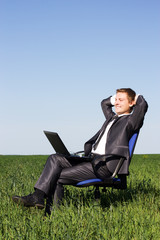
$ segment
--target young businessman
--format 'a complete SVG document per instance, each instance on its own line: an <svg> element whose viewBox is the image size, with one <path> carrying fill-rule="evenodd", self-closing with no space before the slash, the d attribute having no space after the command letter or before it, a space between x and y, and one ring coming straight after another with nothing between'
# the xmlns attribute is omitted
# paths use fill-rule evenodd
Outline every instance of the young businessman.
<svg viewBox="0 0 160 240"><path fill-rule="evenodd" d="M122 88L117 90L115 95L103 100L101 103L102 109L106 119L100 130L88 141L84 145L85 156L89 156L90 161L85 162L80 159L80 161L75 161L74 157L69 157L59 154L53 154L48 158L42 173L34 187L35 191L31 194L23 197L17 196L12 197L13 201L19 204L21 204L27 207L33 207L44 208L44 199L51 194L53 195L55 204L60 203L63 197L64 190L62 185L72 185L77 183L77 182L98 177L104 179L112 175L112 174L121 156L126 158L118 174L128 174L129 162L129 148L128 146L130 137L141 128L143 124L144 117L148 107L148 105L142 95L137 96L133 90L129 88ZM112 109L113 105L116 108L114 113Z"/></svg>

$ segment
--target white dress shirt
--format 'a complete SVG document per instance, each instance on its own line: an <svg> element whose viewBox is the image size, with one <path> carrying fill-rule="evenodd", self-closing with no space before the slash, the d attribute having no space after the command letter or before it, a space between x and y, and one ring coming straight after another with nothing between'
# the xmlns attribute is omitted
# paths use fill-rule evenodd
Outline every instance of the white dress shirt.
<svg viewBox="0 0 160 240"><path fill-rule="evenodd" d="M107 125L102 137L101 138L98 144L96 150L95 148L95 151L93 147L91 152L95 154L104 155L105 153L105 147L107 139L107 136L109 131L115 120L115 119L113 120ZM131 113L127 114L123 114L117 116L120 117L126 115L130 115ZM97 142L101 134L100 134L96 142Z"/></svg>

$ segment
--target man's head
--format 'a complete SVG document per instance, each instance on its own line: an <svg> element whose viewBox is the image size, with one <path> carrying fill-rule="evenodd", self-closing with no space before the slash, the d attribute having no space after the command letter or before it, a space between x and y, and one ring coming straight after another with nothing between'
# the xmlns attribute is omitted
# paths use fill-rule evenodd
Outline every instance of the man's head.
<svg viewBox="0 0 160 240"><path fill-rule="evenodd" d="M121 114L128 114L132 111L133 107L134 104L135 106L135 99L136 95L135 91L131 90L133 89L127 88L120 88L122 89L117 89L116 92L115 105L114 103L115 107L116 114L120 115Z"/></svg>

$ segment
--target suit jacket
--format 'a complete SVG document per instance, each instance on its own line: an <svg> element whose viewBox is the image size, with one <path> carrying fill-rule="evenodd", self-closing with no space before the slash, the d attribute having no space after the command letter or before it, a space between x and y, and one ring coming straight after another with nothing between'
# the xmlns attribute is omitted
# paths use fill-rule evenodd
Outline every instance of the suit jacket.
<svg viewBox="0 0 160 240"><path fill-rule="evenodd" d="M113 124L110 129L108 133L107 138L105 149L105 154L110 155L116 155L115 160L108 161L107 164L108 169L113 173L118 162L119 157L123 157L126 159L125 160L119 172L119 174L128 174L130 160L129 149L129 141L133 134L138 131L142 127L144 119L145 114L148 108L148 105L142 95L139 95L137 99L136 104L134 107L132 114L119 117ZM93 144L95 143L99 135L107 125L115 113L112 110L113 105L111 103L110 99L112 97L108 97L110 98L105 99L101 102L102 109L106 119L101 129L89 140L85 143L84 147L85 155L87 156L91 152Z"/></svg>

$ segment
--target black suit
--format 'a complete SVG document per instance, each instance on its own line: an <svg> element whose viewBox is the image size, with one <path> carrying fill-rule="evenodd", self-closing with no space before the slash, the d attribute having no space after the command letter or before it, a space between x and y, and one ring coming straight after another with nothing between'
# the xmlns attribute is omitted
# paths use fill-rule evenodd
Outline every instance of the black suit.
<svg viewBox="0 0 160 240"><path fill-rule="evenodd" d="M124 174L128 174L129 160L129 140L134 133L138 131L142 127L145 113L146 113L148 106L147 102L144 100L143 96L139 95L138 98L132 114L130 115L125 115L121 117L118 118L113 124L108 133L106 145L105 150L105 154L110 155L116 155L121 156L126 158L126 160L123 165L119 173ZM110 97L108 98L103 100L101 104L102 106L103 112L106 118L106 120L102 127L90 140L85 143L85 155L87 155L91 152L92 146L96 141L100 133L103 129L108 123L114 114L112 110L112 105L110 101ZM113 172L117 163L117 161L109 161L108 163L107 161L107 166L110 171Z"/></svg>
<svg viewBox="0 0 160 240"><path fill-rule="evenodd" d="M129 149L128 144L130 137L142 127L145 113L146 113L148 105L142 96L139 96L137 100L136 105L132 114L123 116L118 118L113 124L110 129L108 133L105 149L105 153L110 156L107 158L97 158L95 157L90 159L90 162L84 162L78 161L73 158L68 158L65 156L57 154L54 154L49 157L47 161L43 171L40 177L35 185L35 188L40 189L48 195L53 192L54 196L54 200L57 201L63 197L63 185L74 184L80 181L93 178L100 177L104 179L111 175L114 170L119 158L122 156L126 158L125 162L122 166L120 170L119 174L128 174L129 160ZM84 148L86 157L90 154L93 146L102 130L106 127L114 114L110 100L110 97L102 101L102 109L106 118L106 120L102 127L90 140L86 142ZM93 167L93 162L94 164L94 170Z"/></svg>

